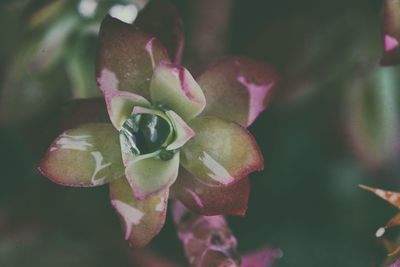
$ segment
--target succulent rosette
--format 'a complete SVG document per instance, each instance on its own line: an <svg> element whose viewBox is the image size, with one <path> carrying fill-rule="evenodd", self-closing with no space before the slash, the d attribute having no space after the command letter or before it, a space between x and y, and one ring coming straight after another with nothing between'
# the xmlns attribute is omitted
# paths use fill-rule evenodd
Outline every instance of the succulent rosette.
<svg viewBox="0 0 400 267"><path fill-rule="evenodd" d="M245 57L230 57L218 62L195 80L188 70L177 64L181 56L183 41L181 20L175 16L161 16L162 24L154 24L154 20L146 19L159 11L166 12L165 1L155 1L146 8L133 25L127 24L111 17L106 17L101 26L97 68L97 82L105 100L110 122L87 123L65 131L53 142L39 167L40 172L56 183L69 186L92 187L109 183L111 203L119 216L125 232L125 238L134 246L144 246L158 233L164 224L168 198L176 198L190 209L204 215L228 214L243 215L247 208L249 189L248 175L252 172L262 170L264 165L260 149L252 136L246 129L266 107L277 77L274 71L268 66ZM164 32L172 32L168 37ZM169 9L170 14L176 11Z"/></svg>

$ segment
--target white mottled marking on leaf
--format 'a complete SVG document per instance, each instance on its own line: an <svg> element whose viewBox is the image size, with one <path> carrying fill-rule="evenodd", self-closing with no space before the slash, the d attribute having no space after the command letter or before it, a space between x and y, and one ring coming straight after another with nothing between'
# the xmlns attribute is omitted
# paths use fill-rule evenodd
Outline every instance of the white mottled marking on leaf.
<svg viewBox="0 0 400 267"><path fill-rule="evenodd" d="M378 229L376 233L376 237L378 237L378 238L383 236L385 232L385 228L383 227L382 227Z"/></svg>
<svg viewBox="0 0 400 267"><path fill-rule="evenodd" d="M130 236L132 231L132 227L135 225L139 225L142 218L143 218L144 214L142 211L123 202L119 200L111 200L111 202L113 206L120 215L121 215L124 220L126 227L125 236L125 240L128 240Z"/></svg>
<svg viewBox="0 0 400 267"><path fill-rule="evenodd" d="M96 184L103 183L103 182L106 178L107 177L96 178L96 176L98 173L98 172L107 167L111 165L111 162L103 164L102 165L103 159L103 158L102 154L98 151L94 151L90 154L94 157L96 166L92 176L91 179L92 184Z"/></svg>
<svg viewBox="0 0 400 267"><path fill-rule="evenodd" d="M185 188L185 192L186 190L193 198L198 206L203 207L204 207L204 204L203 204L201 199L200 198L196 193L191 190L187 188Z"/></svg>
<svg viewBox="0 0 400 267"><path fill-rule="evenodd" d="M375 192L375 194L382 198L385 198L385 191L384 191L380 189L376 189Z"/></svg>
<svg viewBox="0 0 400 267"><path fill-rule="evenodd" d="M153 70L155 67L155 62L153 52L153 42L155 41L155 37L151 37L153 38L150 38L148 42L146 44L145 48L151 60Z"/></svg>
<svg viewBox="0 0 400 267"><path fill-rule="evenodd" d="M99 86L102 91L107 90L118 90L118 86L119 82L115 73L105 68L101 71L100 77L97 78L97 82Z"/></svg>
<svg viewBox="0 0 400 267"><path fill-rule="evenodd" d="M210 178L223 184L229 184L234 181L234 177L232 177L229 173L223 166L207 153L206 152L202 152L198 159L203 162L204 166L208 168L210 170L207 174Z"/></svg>
<svg viewBox="0 0 400 267"><path fill-rule="evenodd" d="M88 139L92 136L88 135L72 136L65 133L63 133L60 138L56 141L55 146L50 147L50 151L53 151L59 149L67 149L85 151L90 147L94 146L88 142Z"/></svg>
<svg viewBox="0 0 400 267"><path fill-rule="evenodd" d="M393 202L397 201L398 197L398 194L394 193L390 196L389 201Z"/></svg>
<svg viewBox="0 0 400 267"><path fill-rule="evenodd" d="M237 81L247 88L247 89L249 93L249 106L248 125L252 124L259 114L265 109L264 102L267 95L270 90L274 84L274 82L272 82L268 84L263 85L259 85L249 82L244 75L240 75L237 77Z"/></svg>

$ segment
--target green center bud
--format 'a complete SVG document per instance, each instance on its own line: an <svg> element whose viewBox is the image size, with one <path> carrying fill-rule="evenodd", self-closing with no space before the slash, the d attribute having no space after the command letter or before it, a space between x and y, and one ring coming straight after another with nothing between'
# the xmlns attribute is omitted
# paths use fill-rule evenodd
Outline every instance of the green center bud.
<svg viewBox="0 0 400 267"><path fill-rule="evenodd" d="M151 153L160 150L163 155L159 157L163 160L168 160L174 155L174 151L166 151L165 148L172 139L173 129L170 123L164 118L160 116L152 114L133 114L128 117L121 128L120 133L124 138L126 144L131 152L136 155L141 155Z"/></svg>

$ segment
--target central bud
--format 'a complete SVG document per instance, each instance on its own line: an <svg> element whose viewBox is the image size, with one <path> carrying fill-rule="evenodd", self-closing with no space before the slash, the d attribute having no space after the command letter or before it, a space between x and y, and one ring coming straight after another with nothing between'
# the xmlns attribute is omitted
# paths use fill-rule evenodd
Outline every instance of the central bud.
<svg viewBox="0 0 400 267"><path fill-rule="evenodd" d="M124 123L120 132L123 136L131 152L136 155L148 154L165 148L172 138L173 133L173 129L170 123L164 118L157 115L144 113L146 114L134 114L129 116Z"/></svg>

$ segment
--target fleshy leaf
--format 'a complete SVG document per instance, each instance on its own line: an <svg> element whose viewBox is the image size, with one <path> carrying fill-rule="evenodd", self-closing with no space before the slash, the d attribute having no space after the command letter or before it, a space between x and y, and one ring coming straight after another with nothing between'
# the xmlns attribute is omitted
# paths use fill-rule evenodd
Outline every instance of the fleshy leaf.
<svg viewBox="0 0 400 267"><path fill-rule="evenodd" d="M166 149L169 150L173 150L177 149L181 147L194 136L194 132L186 123L182 118L180 118L178 114L171 110L167 111L166 112L167 116L169 117L173 124L175 132L175 138L172 143L168 145Z"/></svg>
<svg viewBox="0 0 400 267"><path fill-rule="evenodd" d="M264 165L263 158L259 148L254 139L246 129L235 123L226 121L215 117L199 117L190 122L189 125L196 133L194 137L181 148L181 163L184 168L204 183L210 186L227 186L236 182L245 177L251 172L263 169Z"/></svg>
<svg viewBox="0 0 400 267"><path fill-rule="evenodd" d="M249 179L247 177L232 185L224 187L213 187L206 185L182 168L179 171L178 179L171 188L171 192L174 198L179 200L188 208L193 211L206 216L219 215L237 215L241 216L245 215L248 205L248 201L250 189Z"/></svg>
<svg viewBox="0 0 400 267"><path fill-rule="evenodd" d="M141 11L136 19L135 24L142 30L155 36L166 48L170 57L174 62L179 63L181 60L184 44L184 39L183 22L177 10L169 1L161 0L152 0L143 11Z"/></svg>
<svg viewBox="0 0 400 267"><path fill-rule="evenodd" d="M123 124L129 115L131 115L132 111L135 106L149 106L150 104L146 99L138 95L134 94L130 92L126 92L114 90L105 90L104 94L110 119L116 129L120 130Z"/></svg>
<svg viewBox="0 0 400 267"><path fill-rule="evenodd" d="M211 266L239 266L240 258L236 250L237 244L237 240L230 230L224 217L222 216L203 216L194 213L184 207L180 202L176 201L173 206L173 217L178 230L178 236L181 241L185 251L186 256L192 266L206 267Z"/></svg>
<svg viewBox="0 0 400 267"><path fill-rule="evenodd" d="M152 157L146 157L146 155L140 156L131 161L126 169L126 176L136 198L143 200L161 191L166 189L173 184L177 177L179 166L179 151L169 160L165 161L154 156Z"/></svg>
<svg viewBox="0 0 400 267"><path fill-rule="evenodd" d="M38 169L44 175L54 182L59 184L71 186L98 186L119 178L124 175L124 168L121 157L118 133L111 124L92 123L94 124L86 124L81 126L64 132L53 142Z"/></svg>
<svg viewBox="0 0 400 267"><path fill-rule="evenodd" d="M165 62L163 62L155 68L150 87L151 96L153 103L162 105L174 111L185 120L187 121L198 115L204 108L206 104L204 95L201 89L188 70L178 65Z"/></svg>
<svg viewBox="0 0 400 267"><path fill-rule="evenodd" d="M97 82L101 90L113 90L130 91L149 99L149 87L154 67L161 61L169 60L166 50L163 47L154 37L142 32L133 26L122 22L109 16L104 19L101 27L99 37L100 41L96 69Z"/></svg>
<svg viewBox="0 0 400 267"><path fill-rule="evenodd" d="M400 40L400 0L384 0L383 9L383 45L384 51L383 56L380 63L383 65L394 65L400 63L400 48L399 44Z"/></svg>
<svg viewBox="0 0 400 267"><path fill-rule="evenodd" d="M244 57L230 57L218 62L203 73L196 79L203 90L205 95L207 104L202 114L217 117L236 122L246 127L253 123L258 116L265 108L271 99L272 92L276 85L278 77L275 71L272 67L251 59Z"/></svg>
<svg viewBox="0 0 400 267"><path fill-rule="evenodd" d="M125 178L122 178L110 183L110 197L112 205L120 218L122 226L124 230L124 236L126 240L129 240L130 244L135 247L142 247L148 244L159 232L163 226L165 221L168 197L168 190L162 192L142 201L136 199L133 195L129 184Z"/></svg>

